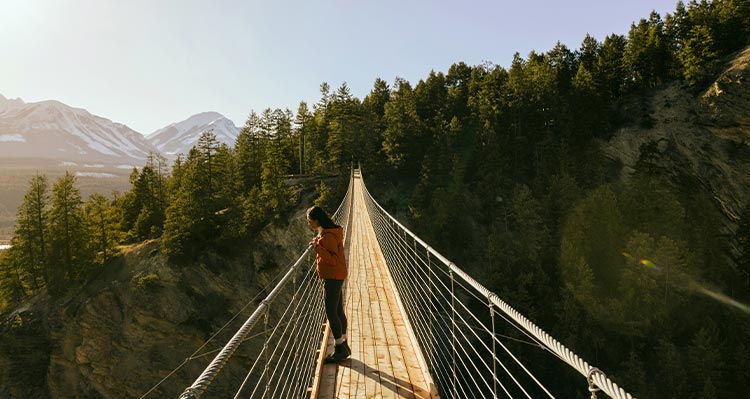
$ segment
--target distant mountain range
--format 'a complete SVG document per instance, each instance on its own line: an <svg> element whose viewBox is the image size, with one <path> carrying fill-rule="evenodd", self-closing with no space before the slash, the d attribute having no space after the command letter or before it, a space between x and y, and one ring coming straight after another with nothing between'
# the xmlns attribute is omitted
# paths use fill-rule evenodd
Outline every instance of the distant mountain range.
<svg viewBox="0 0 750 399"><path fill-rule="evenodd" d="M171 124L150 134L146 137L150 144L154 146L166 157L170 159L176 158L179 153L186 154L197 142L202 132L211 129L219 141L228 145L232 146L235 142L240 130L231 120L216 112L204 112L193 116L181 122Z"/></svg>
<svg viewBox="0 0 750 399"><path fill-rule="evenodd" d="M229 145L233 145L239 132L233 122L216 112L206 112L195 115L181 122L173 123L146 136L124 125L90 113L84 109L75 108L54 100L26 103L20 99L9 100L0 94L0 158L40 158L57 160L64 162L142 165L150 152L158 152L171 160L181 153L187 154L202 132L212 129L218 140Z"/></svg>

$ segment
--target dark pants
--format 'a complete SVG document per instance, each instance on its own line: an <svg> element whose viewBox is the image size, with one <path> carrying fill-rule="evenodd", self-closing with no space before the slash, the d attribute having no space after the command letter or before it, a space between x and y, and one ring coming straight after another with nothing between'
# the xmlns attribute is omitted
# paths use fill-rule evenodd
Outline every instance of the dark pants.
<svg viewBox="0 0 750 399"><path fill-rule="evenodd" d="M335 339L340 338L347 330L347 319L344 312L344 301L342 289L344 280L340 280L326 279L324 282L324 295L326 315L332 332Z"/></svg>

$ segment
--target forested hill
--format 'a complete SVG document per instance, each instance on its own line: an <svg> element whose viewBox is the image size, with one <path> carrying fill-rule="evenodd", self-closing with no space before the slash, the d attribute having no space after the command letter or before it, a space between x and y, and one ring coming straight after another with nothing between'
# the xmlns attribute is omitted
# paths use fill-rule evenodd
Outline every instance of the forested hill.
<svg viewBox="0 0 750 399"><path fill-rule="evenodd" d="M25 367L5 336L24 341L29 312L49 312L64 303L68 312L86 314L84 289L102 284L131 252L120 244L136 245L150 238L148 249L166 264L162 284L144 274L131 281L149 290L147 298L168 298L171 270L182 273L243 258L267 223L283 226L300 203L288 174L340 175L339 184L319 184L320 200L330 211L342 196L351 163L359 161L373 196L427 241L576 352L611 373L626 390L642 398L743 398L750 371L750 191L750 1L719 0L676 4L675 12L662 16L655 13L633 24L629 31L600 38L586 37L576 50L559 44L547 51L515 56L510 66L453 64L447 72L434 72L414 83L397 78L392 85L379 78L363 100L351 95L345 83L334 91L324 82L317 104L301 103L297 111L271 110L250 114L233 148L219 144L210 133L204 134L196 147L169 167L157 157L131 175L132 189L114 198L91 196L84 204L71 175L59 180L51 190L44 176L33 179L19 212L13 245L0 260L0 309L5 308L0 363L0 395L6 394L9 370L23 370L25 388L48 375L102 396L125 389L98 371L74 383L57 373L54 365L95 369L92 359L76 358L75 341L58 347L55 324L32 324L45 338L33 367ZM555 386L559 370L546 352L527 360L541 368L541 379L562 396L583 396L585 387ZM196 310L207 325L180 324L199 336L222 322ZM117 333L125 324L108 323L108 332L122 349ZM131 328L147 322L145 318L127 324ZM134 262L150 262L145 255Z"/></svg>

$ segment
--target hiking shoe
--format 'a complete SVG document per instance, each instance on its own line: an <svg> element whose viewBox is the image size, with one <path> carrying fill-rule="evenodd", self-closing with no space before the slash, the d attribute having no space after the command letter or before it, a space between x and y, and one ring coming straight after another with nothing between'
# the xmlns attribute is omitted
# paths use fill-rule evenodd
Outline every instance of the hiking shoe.
<svg viewBox="0 0 750 399"><path fill-rule="evenodd" d="M342 348L342 353L343 353L345 357L343 358L348 358L351 354L352 353L347 341L346 340L340 345Z"/></svg>
<svg viewBox="0 0 750 399"><path fill-rule="evenodd" d="M345 340L341 345L335 345L334 349L334 353L328 356L324 360L324 364L329 364L338 363L348 358L351 354L351 350Z"/></svg>

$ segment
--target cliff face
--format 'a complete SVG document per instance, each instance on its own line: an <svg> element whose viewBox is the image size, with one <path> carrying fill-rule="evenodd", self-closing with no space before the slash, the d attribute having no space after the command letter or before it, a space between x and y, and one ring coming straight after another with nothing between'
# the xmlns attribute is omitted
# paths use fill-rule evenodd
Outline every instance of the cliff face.
<svg viewBox="0 0 750 399"><path fill-rule="evenodd" d="M700 99L702 113L700 122L707 129L719 137L743 143L750 144L750 48L746 48L729 61L725 69L718 78L703 94Z"/></svg>
<svg viewBox="0 0 750 399"><path fill-rule="evenodd" d="M138 398L175 368L257 294L262 293L257 303L268 293L260 292L270 279L297 257L312 235L299 214L295 221L285 226L269 226L252 242L243 257L229 261L216 256L188 265L170 265L160 250L160 242L152 241L125 248L124 254L89 284L60 302L41 296L3 315L0 333L0 398ZM189 362L148 397L177 397L200 373L212 358L212 354ZM207 352L221 347L256 307L251 304L240 317L201 352ZM230 379L237 376L248 358L239 350L234 362L237 370L229 369Z"/></svg>
<svg viewBox="0 0 750 399"><path fill-rule="evenodd" d="M627 180L639 158L641 145L651 142L657 143L658 153L655 161L662 169L667 171L674 183L687 178L694 179L711 195L720 211L727 217L723 222L727 232L733 231L750 194L750 86L750 47L732 56L716 80L703 92L696 95L679 83L673 83L645 98L651 123L648 128L630 126L618 130L608 142L602 143L605 154L611 159L622 164L622 179Z"/></svg>

